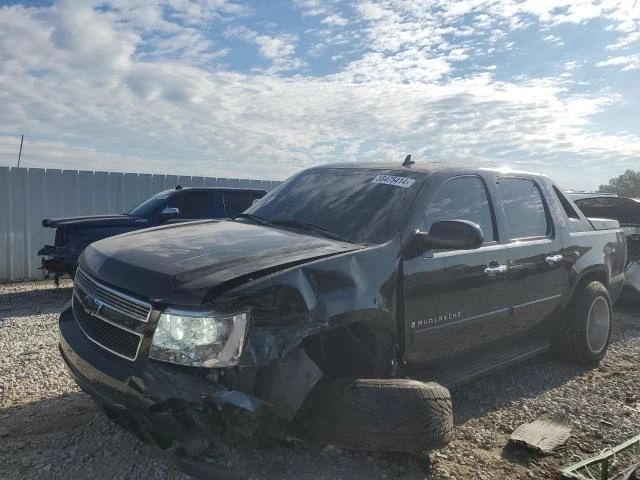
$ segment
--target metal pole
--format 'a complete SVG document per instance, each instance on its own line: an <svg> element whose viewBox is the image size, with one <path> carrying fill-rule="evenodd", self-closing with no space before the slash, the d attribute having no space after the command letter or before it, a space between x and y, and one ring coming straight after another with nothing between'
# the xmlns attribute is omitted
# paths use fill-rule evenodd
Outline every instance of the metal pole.
<svg viewBox="0 0 640 480"><path fill-rule="evenodd" d="M22 149L23 145L24 135L22 135L21 138L20 148L19 151L18 162L17 167L20 167L20 162Z"/></svg>

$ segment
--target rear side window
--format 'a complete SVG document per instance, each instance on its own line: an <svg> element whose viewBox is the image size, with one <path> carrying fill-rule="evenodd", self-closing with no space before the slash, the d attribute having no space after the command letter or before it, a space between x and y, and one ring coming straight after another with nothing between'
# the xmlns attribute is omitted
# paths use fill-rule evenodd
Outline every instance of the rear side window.
<svg viewBox="0 0 640 480"><path fill-rule="evenodd" d="M551 230L541 192L535 183L529 179L511 178L500 178L496 184L501 197L511 240L540 237L544 237L550 234Z"/></svg>
<svg viewBox="0 0 640 480"><path fill-rule="evenodd" d="M177 194L171 197L168 202L168 207L174 207L179 209L179 218L184 219L202 219L214 217L214 196L213 191L185 191Z"/></svg>
<svg viewBox="0 0 640 480"><path fill-rule="evenodd" d="M572 219L579 220L580 218L578 214L569 201L564 195L557 187L553 186L554 191L566 214L568 218Z"/></svg>
<svg viewBox="0 0 640 480"><path fill-rule="evenodd" d="M425 231L428 231L433 223L440 220L465 220L473 222L480 226L484 234L485 243L496 241L492 213L483 179L475 176L465 176L463 177L454 177L443 184L438 191L427 209Z"/></svg>
<svg viewBox="0 0 640 480"><path fill-rule="evenodd" d="M254 201L264 196L264 192L236 191L224 191L223 196L226 216L230 218L234 217L248 209L252 205Z"/></svg>

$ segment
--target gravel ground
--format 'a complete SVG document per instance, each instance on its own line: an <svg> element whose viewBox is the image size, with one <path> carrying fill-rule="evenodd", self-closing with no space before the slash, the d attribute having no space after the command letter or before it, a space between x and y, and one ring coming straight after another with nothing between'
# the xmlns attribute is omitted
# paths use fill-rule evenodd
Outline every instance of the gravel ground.
<svg viewBox="0 0 640 480"><path fill-rule="evenodd" d="M640 314L637 306L617 309L613 343L603 364L598 369L587 369L545 359L529 362L460 388L453 392L458 438L443 450L431 453L428 462L399 454L369 454L300 443L284 444L267 449L255 449L240 443L231 443L226 451L228 465L250 471L254 479L299 478L340 479L417 478L446 479L507 479L552 478L559 467L631 437L640 432L640 370L637 359L640 355ZM0 479L45 478L83 479L92 478L182 479L188 477L156 457L153 450L110 423L69 377L57 352L57 314L70 296L70 282L63 282L60 291L54 291L50 281L0 285L0 464ZM518 425L545 416L561 419L573 427L571 438L551 455L543 456L506 444L510 434Z"/></svg>

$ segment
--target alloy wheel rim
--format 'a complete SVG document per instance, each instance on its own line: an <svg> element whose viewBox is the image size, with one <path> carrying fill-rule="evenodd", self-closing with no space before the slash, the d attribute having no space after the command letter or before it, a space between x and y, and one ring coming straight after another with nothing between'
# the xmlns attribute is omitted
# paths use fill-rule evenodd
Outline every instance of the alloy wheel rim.
<svg viewBox="0 0 640 480"><path fill-rule="evenodd" d="M607 343L611 322L611 316L609 306L607 300L603 297L599 295L593 302L589 310L588 316L587 335L587 339L589 348L593 354L600 354L604 349Z"/></svg>

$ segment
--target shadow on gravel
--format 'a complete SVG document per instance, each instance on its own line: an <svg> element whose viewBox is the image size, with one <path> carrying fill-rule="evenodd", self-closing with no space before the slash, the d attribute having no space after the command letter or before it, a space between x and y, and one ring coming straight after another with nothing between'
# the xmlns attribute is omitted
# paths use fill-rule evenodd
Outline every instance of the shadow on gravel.
<svg viewBox="0 0 640 480"><path fill-rule="evenodd" d="M139 442L133 435L110 422L88 396L80 391L0 410L0 425L6 429L6 435L0 439L0 479L45 478L71 480L125 478L180 480L187 479L174 466L155 450ZM255 448L246 440L240 440L232 436L220 448L218 461L233 474L239 474L239 478L254 478L264 480L273 480L303 478L328 478L346 480L362 480L382 478L396 478L402 480L421 480L425 478L428 465L425 459L419 459L405 454L354 452L313 444L293 442L278 442L267 448ZM226 476L214 477L208 475L200 478L236 478Z"/></svg>
<svg viewBox="0 0 640 480"><path fill-rule="evenodd" d="M511 463L519 464L525 466L530 466L540 459L540 454L521 446L516 445L509 443L501 449L501 458Z"/></svg>
<svg viewBox="0 0 640 480"><path fill-rule="evenodd" d="M90 420L101 414L97 407L90 397L82 392L74 392L55 397L38 400L29 403L6 408L0 410L0 422L9 432L8 439L15 439L22 436L39 435L67 430L72 430L81 425L87 425Z"/></svg>
<svg viewBox="0 0 640 480"><path fill-rule="evenodd" d="M51 287L47 289L35 289L31 290L5 293L0 293L0 317L21 316L25 313L32 314L50 314L60 312L65 303L71 299L72 291L72 287L58 288Z"/></svg>
<svg viewBox="0 0 640 480"><path fill-rule="evenodd" d="M486 377L464 386L458 387L452 391L452 396L455 424L460 425L473 418L480 417L490 412L510 406L515 402L531 397L535 397L564 384L576 377L590 370L589 368L552 360L543 357L511 367L501 372Z"/></svg>
<svg viewBox="0 0 640 480"><path fill-rule="evenodd" d="M577 365L555 360L549 355L520 364L452 390L453 407L456 425L462 424L473 418L482 416L489 412L495 411L507 407L520 400L541 395L564 384L578 376L595 369L588 367ZM616 343L633 338L640 337L640 314L633 305L622 304L616 306L614 314L615 322L611 343L614 348ZM507 454L517 454L517 452L507 452Z"/></svg>

